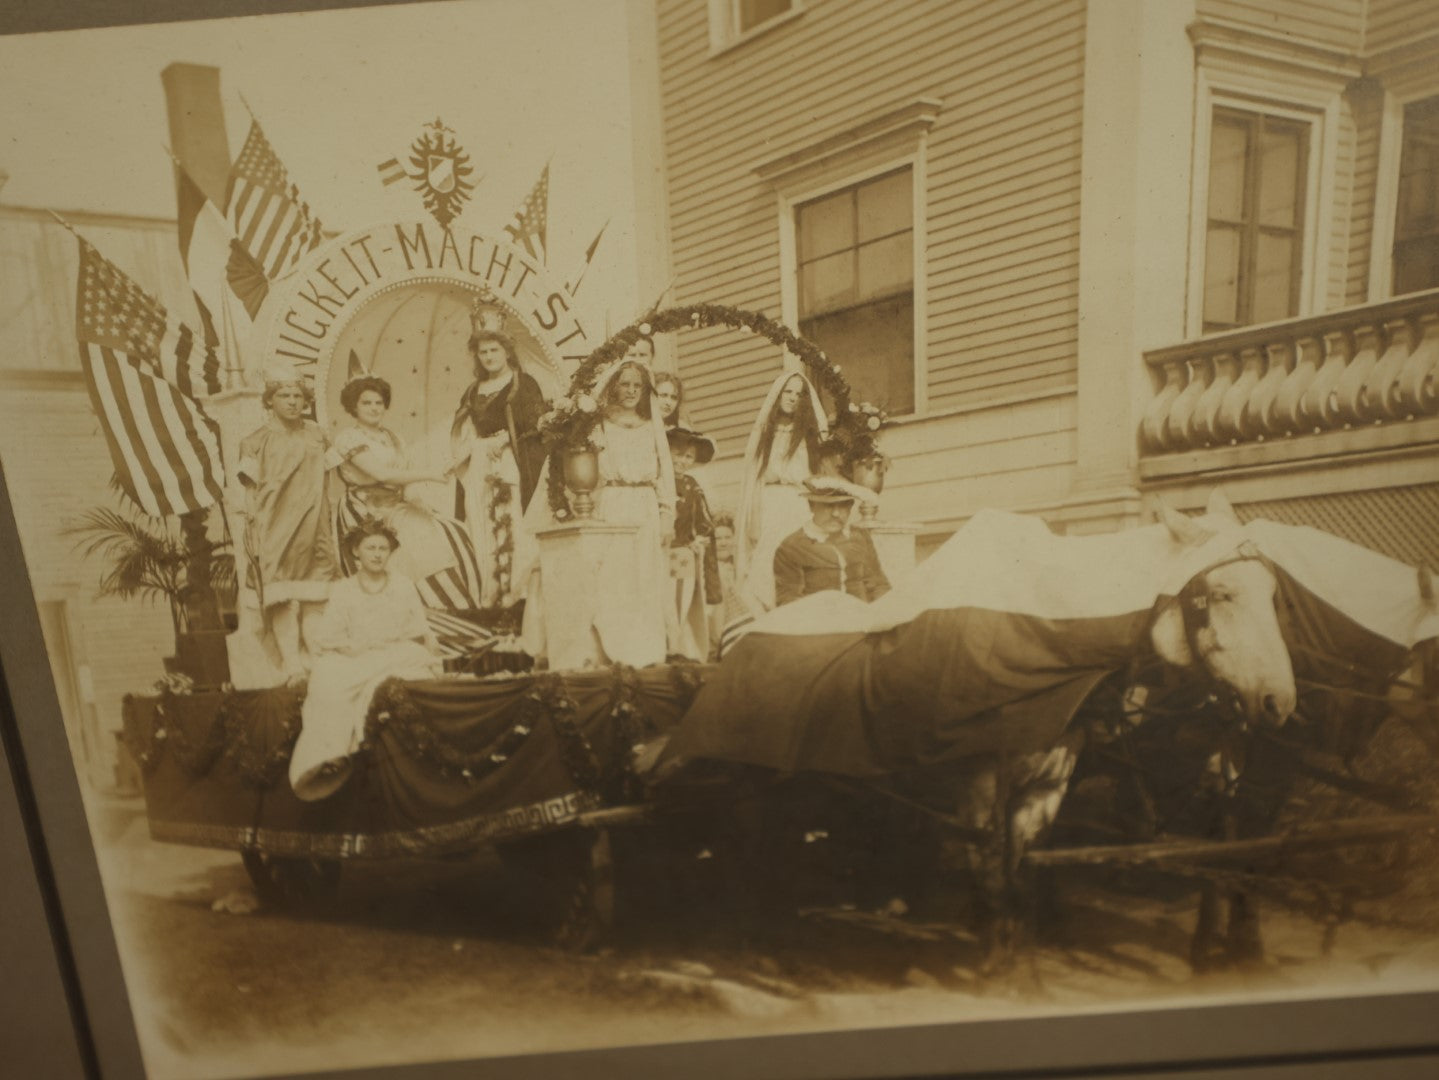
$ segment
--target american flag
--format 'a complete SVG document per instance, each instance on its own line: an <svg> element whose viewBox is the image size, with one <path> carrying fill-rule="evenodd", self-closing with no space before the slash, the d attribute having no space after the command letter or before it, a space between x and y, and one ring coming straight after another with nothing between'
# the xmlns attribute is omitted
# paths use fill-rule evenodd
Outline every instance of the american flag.
<svg viewBox="0 0 1439 1080"><path fill-rule="evenodd" d="M272 280L293 266L322 240L322 225L303 201L257 122L253 121L244 147L231 169L227 199L227 216L236 235L250 255L263 267L267 279Z"/></svg>
<svg viewBox="0 0 1439 1080"><path fill-rule="evenodd" d="M223 473L219 426L208 417L192 393L198 387L218 387L218 357L181 322L169 322L164 308L81 238L76 310L76 329L82 365L94 409L106 437L119 482L134 502L152 516L175 515L211 506L221 501Z"/></svg>
<svg viewBox="0 0 1439 1080"><path fill-rule="evenodd" d="M514 222L505 226L505 230L515 244L523 247L533 258L543 262L547 259L546 244L548 188L549 184L549 165L547 164L520 209L516 212Z"/></svg>

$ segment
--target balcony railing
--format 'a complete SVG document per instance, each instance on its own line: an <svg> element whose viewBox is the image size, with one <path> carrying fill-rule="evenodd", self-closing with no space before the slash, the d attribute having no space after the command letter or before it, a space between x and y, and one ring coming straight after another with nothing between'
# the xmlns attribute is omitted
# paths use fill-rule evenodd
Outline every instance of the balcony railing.
<svg viewBox="0 0 1439 1080"><path fill-rule="evenodd" d="M1439 415L1439 288L1380 303L1229 332L1146 353L1143 359L1154 381L1155 395L1146 410L1141 424L1141 453L1150 456L1397 423Z"/></svg>

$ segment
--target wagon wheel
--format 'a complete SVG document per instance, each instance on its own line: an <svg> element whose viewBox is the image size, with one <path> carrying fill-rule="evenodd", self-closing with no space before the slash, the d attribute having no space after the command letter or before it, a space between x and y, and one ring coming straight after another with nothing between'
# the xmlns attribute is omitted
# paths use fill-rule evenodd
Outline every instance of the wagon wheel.
<svg viewBox="0 0 1439 1080"><path fill-rule="evenodd" d="M500 853L505 862L528 878L537 908L542 914L550 943L567 951L582 952L598 947L612 932L615 920L615 899L613 853L609 829L569 829L501 844Z"/></svg>
<svg viewBox="0 0 1439 1080"><path fill-rule="evenodd" d="M274 856L259 849L251 848L241 851L242 861L261 901L266 905L281 908L300 908L320 905L333 900L338 891L341 872L339 860Z"/></svg>

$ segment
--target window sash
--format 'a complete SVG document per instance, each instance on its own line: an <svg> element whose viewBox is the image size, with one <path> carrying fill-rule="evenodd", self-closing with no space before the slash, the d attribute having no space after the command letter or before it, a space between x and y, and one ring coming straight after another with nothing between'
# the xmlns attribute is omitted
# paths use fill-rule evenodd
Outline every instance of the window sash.
<svg viewBox="0 0 1439 1080"><path fill-rule="evenodd" d="M1298 314L1303 268L1303 228L1311 126L1305 122L1218 106L1214 110L1214 132L1243 130L1246 136L1240 179L1240 213L1217 215L1206 208L1207 219L1203 303L1203 332L1209 333ZM1263 191L1262 150L1267 133L1296 137L1291 224L1285 225L1264 221L1260 195ZM1264 288L1264 279L1274 275L1272 261L1269 274L1261 274L1262 255L1275 250L1281 240L1289 245L1288 258L1283 261L1288 285L1278 304L1274 293ZM1215 186L1215 146L1218 136L1211 135L1211 189Z"/></svg>

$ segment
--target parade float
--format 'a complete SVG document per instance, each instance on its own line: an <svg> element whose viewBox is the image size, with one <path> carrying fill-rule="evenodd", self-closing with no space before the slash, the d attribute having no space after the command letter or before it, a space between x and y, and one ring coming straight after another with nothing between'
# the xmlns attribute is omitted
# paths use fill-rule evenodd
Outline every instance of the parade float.
<svg viewBox="0 0 1439 1080"><path fill-rule="evenodd" d="M1376 876L1304 877L1285 859L1350 843L1393 854L1391 841L1435 828L1424 794L1347 770L1357 747L1392 713L1435 746L1435 603L1411 569L1311 530L1238 522L1220 505L1207 526L1158 525L1114 538L1054 538L1040 521L984 514L918 567L911 532L863 520L884 542L895 591L869 611L819 595L758 618L719 665L609 656L597 627L639 591L635 528L593 517L595 384L642 337L719 329L762 336L823 395L840 473L877 491L883 486L882 412L858 400L823 350L762 313L706 303L653 309L597 345L542 257L543 179L503 239L473 231L456 220L469 191L464 154L437 120L417 142L410 175L432 216L328 235L301 205L255 125L224 209L208 204L182 222L182 246L206 325L182 350L162 308L145 307L121 272L96 258L82 265L80 332L96 401L127 496L148 513L177 519L195 560L242 533L243 497L228 483L240 441L262 422L263 365L282 359L307 382L321 429L339 418L341 389L357 368L405 389L391 422L423 463L443 462L455 408L472 376L465 347L481 307L513 338L520 366L553 404L544 424L547 470L533 497L545 654L528 654L513 604L436 610L446 654L443 678L384 681L373 695L349 776L329 798L300 800L287 777L305 698L263 646L261 607L244 571L236 575L235 623L217 660L218 605L191 588L174 671L151 692L126 699L124 741L140 771L153 839L238 851L265 903L317 902L336 890L344 863L502 851L548 890L561 942L588 945L612 922L624 891L654 892L654 874L768 882L819 859L837 885L810 909L854 912L857 895L919 890L954 870L969 873L996 923L1022 909L1025 876L1043 866L1142 866L1206 883L1210 911L1216 890L1302 900L1331 922L1349 918ZM1384 812L1280 824L1288 793L1303 781L1361 798ZM1264 693L1248 693L1225 667L1223 634L1264 631ZM137 436L116 412L132 389L162 422ZM484 593L506 601L517 588L503 549ZM256 237L284 234L296 241L257 253ZM199 245L204 227L221 230L208 256ZM1236 604L1247 614L1238 627L1224 622ZM1297 701L1300 724L1278 728Z"/></svg>

